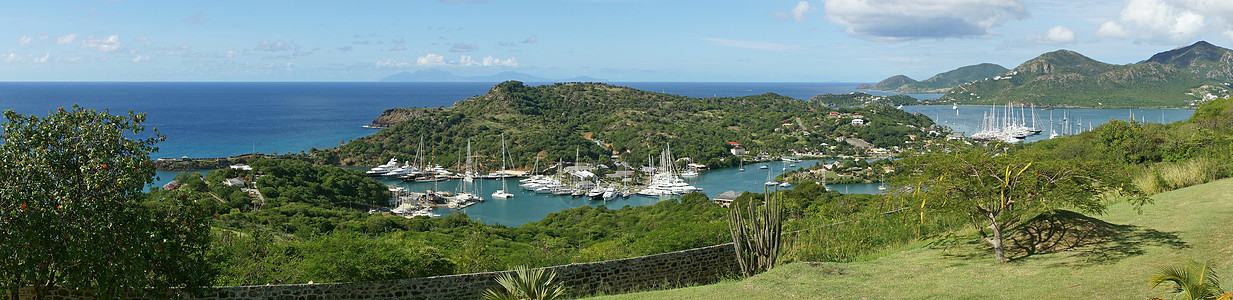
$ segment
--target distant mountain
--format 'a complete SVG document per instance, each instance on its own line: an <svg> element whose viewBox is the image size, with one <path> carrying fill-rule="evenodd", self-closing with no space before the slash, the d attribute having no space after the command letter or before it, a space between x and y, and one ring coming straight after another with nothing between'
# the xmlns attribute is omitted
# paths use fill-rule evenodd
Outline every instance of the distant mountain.
<svg viewBox="0 0 1233 300"><path fill-rule="evenodd" d="M1228 81L1233 78L1233 54L1230 50L1216 46L1204 41L1200 41L1192 45L1160 53L1154 55L1144 62L1154 62L1172 66L1176 68L1189 70L1191 74L1202 78L1223 81Z"/></svg>
<svg viewBox="0 0 1233 300"><path fill-rule="evenodd" d="M1005 73L1009 70L999 65L990 63L984 63L962 67L935 75L923 81L916 81L904 75L896 75L883 80L875 85L862 84L856 88L860 89L867 89L905 93L945 93L951 88L963 83L979 79L988 78Z"/></svg>
<svg viewBox="0 0 1233 300"><path fill-rule="evenodd" d="M505 71L489 76L482 76L466 77L472 81L487 82L521 81L522 82L548 82L552 80L527 74L511 71Z"/></svg>
<svg viewBox="0 0 1233 300"><path fill-rule="evenodd" d="M981 79L962 84L933 102L938 103L984 104L1029 103L1041 106L1126 107L1193 107L1199 102L1230 95L1229 81L1233 80L1233 51L1200 41L1192 45L1156 54L1143 62L1125 65L1117 65L1100 62L1069 50L1060 50L1043 54L1002 75L987 79Z"/></svg>
<svg viewBox="0 0 1233 300"><path fill-rule="evenodd" d="M886 91L892 91L907 84L916 83L917 81L905 75L896 75L885 79L872 86L865 84L859 85L857 89L866 89Z"/></svg>
<svg viewBox="0 0 1233 300"><path fill-rule="evenodd" d="M944 93L954 87L964 83L979 79L990 78L999 75L1004 74L1010 70L999 65L990 63L979 64L961 67L957 69L935 75L925 80L907 84L893 90L893 91L903 93Z"/></svg>
<svg viewBox="0 0 1233 300"><path fill-rule="evenodd" d="M440 70L431 69L429 70L418 70L414 72L401 72L381 79L380 82L456 82L471 81L465 78L460 77L448 72Z"/></svg>
<svg viewBox="0 0 1233 300"><path fill-rule="evenodd" d="M574 78L554 80L513 71L507 71L487 76L458 76L446 71L434 69L428 69L426 70L418 70L414 72L401 72L381 79L380 82L492 82L494 83L508 81L535 82L602 82L606 80L583 76Z"/></svg>

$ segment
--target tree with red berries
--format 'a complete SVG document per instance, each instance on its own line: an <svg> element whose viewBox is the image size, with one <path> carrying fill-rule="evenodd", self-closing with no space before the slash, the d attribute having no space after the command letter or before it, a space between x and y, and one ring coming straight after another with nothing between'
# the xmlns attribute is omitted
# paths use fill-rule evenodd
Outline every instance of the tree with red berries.
<svg viewBox="0 0 1233 300"><path fill-rule="evenodd" d="M138 293L167 293L169 287L194 287L208 284L212 273L204 259L210 240L208 220L200 206L183 198L149 199L142 189L152 182L155 172L149 153L159 150L154 145L165 138L154 129L146 131L144 114L117 115L74 106L49 112L45 117L19 114L11 110L4 111L3 135L0 140L0 285L15 299L20 288L33 287L37 298L41 298L53 287L67 288L91 293L100 298L121 298Z"/></svg>

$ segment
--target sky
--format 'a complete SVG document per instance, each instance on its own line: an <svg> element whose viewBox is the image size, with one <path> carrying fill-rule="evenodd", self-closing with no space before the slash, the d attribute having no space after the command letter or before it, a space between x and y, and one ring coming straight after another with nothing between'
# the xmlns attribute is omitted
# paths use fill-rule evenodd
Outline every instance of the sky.
<svg viewBox="0 0 1233 300"><path fill-rule="evenodd" d="M818 1L742 0L576 0L224 1L97 1L12 1L0 8L0 81L374 81L403 71L440 70L463 76L487 76L508 70L553 79L588 76L614 82L874 82L900 73L918 80L966 65L989 62L1012 68L1045 52L1068 49L1106 63L1125 64L1142 61L1154 54L1203 40L1227 48L1233 46L1233 0L834 0Z"/></svg>

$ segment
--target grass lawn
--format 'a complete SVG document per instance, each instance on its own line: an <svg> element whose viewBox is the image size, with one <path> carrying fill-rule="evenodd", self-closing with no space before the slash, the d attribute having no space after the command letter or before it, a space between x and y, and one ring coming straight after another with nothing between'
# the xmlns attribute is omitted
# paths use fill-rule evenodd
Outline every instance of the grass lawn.
<svg viewBox="0 0 1233 300"><path fill-rule="evenodd" d="M1215 260L1217 274L1225 278L1233 279L1233 178L1154 195L1155 204L1145 205L1140 215L1127 203L1112 204L1106 213L1087 220L1100 223L1108 234L1103 237L1087 237L1085 242L1068 244L1053 251L1028 255L1023 249L1007 253L1014 260L1005 264L994 263L991 250L972 236L956 241L925 243L921 246L869 261L853 263L792 263L752 278L697 287L600 297L604 299L776 299L795 298L850 299L914 298L919 299L1145 299L1161 294L1148 288L1147 279L1161 267L1181 265L1186 258ZM1226 280L1223 288L1233 291L1233 280Z"/></svg>

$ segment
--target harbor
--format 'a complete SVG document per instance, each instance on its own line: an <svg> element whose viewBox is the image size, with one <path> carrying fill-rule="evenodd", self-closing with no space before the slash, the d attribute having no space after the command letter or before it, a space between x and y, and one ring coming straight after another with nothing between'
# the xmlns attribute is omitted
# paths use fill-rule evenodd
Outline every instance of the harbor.
<svg viewBox="0 0 1233 300"><path fill-rule="evenodd" d="M616 209L627 206L642 206L653 205L665 199L672 199L680 196L653 196L637 193L637 186L630 186L631 195L627 197L617 197L608 201L583 195L544 193L539 193L520 187L526 177L507 177L509 178L475 179L478 188L474 194L484 196L485 200L454 209L446 205L407 205L405 211L417 210L443 216L458 212L466 213L470 217L483 223L516 226L542 219L549 214L576 207L589 206ZM773 178L788 170L813 167L818 164L839 161L835 159L806 159L794 162L770 161L745 165L744 172L738 167L703 170L695 177L680 177L685 183L701 190L695 190L712 197L727 191L763 193L764 189L788 189L792 187L766 186L767 177ZM458 190L465 181L459 179L431 182L409 182L393 178L376 178L380 182L405 191L398 204L416 204L418 199L431 191L435 194ZM860 183L856 184L828 184L831 190L843 193L880 194L879 183ZM503 182L514 196L509 198L494 198L488 196L502 189ZM768 168L760 169L764 164Z"/></svg>

